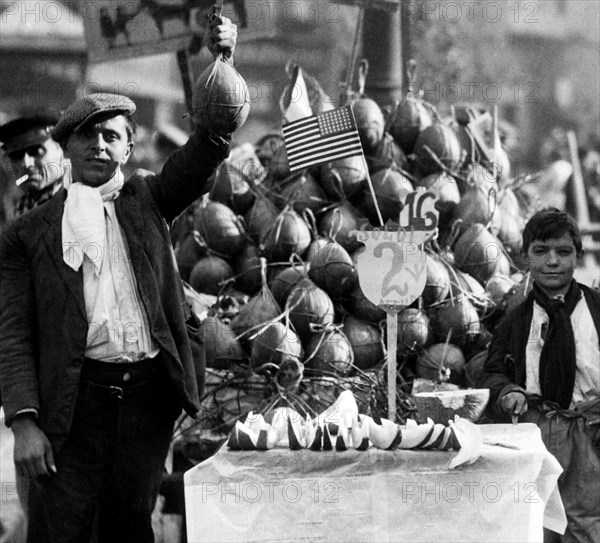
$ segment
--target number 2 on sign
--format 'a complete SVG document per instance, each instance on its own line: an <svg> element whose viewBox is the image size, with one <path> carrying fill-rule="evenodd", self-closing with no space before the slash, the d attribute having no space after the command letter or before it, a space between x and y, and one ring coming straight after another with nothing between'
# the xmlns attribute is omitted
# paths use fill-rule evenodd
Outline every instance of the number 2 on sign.
<svg viewBox="0 0 600 543"><path fill-rule="evenodd" d="M384 278L382 286L382 297L385 298L394 290L399 296L406 296L409 288L409 283L407 282L402 286L397 283L393 284L394 279L399 275L402 270L405 260L401 245L391 242L382 242L375 247L373 255L377 258L381 258L384 250L389 248L393 254L391 266ZM420 270L413 270L412 267L407 267L404 271L412 276L414 280L417 280Z"/></svg>

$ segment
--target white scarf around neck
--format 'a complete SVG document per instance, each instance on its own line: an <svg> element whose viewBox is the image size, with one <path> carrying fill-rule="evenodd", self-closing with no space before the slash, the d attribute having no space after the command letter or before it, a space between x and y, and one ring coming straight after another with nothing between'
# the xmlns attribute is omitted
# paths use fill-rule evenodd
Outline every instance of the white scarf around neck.
<svg viewBox="0 0 600 543"><path fill-rule="evenodd" d="M95 273L99 275L105 253L106 222L103 202L112 200L117 198L124 184L122 172L118 171L109 181L98 187L91 187L78 182L72 183L69 187L62 220L62 235L63 261L76 272L80 269L85 253L94 265Z"/></svg>

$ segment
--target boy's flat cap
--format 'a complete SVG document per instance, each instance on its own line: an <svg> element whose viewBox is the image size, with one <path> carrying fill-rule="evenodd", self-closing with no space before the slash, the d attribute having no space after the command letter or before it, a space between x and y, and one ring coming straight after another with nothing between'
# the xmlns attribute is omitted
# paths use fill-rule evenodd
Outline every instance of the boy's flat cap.
<svg viewBox="0 0 600 543"><path fill-rule="evenodd" d="M78 130L86 123L95 117L107 113L122 114L126 115L134 113L136 109L134 102L126 96L112 93L93 93L77 100L67 108L59 120L52 133L53 138L59 142L63 142L68 138L70 134Z"/></svg>

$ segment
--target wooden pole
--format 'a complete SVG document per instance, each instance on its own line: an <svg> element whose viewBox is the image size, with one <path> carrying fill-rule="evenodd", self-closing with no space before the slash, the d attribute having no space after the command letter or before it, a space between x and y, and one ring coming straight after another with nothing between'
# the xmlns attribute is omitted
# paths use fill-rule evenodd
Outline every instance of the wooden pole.
<svg viewBox="0 0 600 543"><path fill-rule="evenodd" d="M364 21L365 5L364 3L359 6L358 17L355 32L353 46L344 84L344 88L340 96L340 101L339 105L342 106L348 102L348 98L352 95L352 85L355 71L359 48L359 43L362 32L363 23Z"/></svg>
<svg viewBox="0 0 600 543"><path fill-rule="evenodd" d="M387 342L387 369L388 391L388 419L394 422L396 419L396 398L397 394L396 390L397 364L397 347L398 325L397 317L400 307L391 306L386 308Z"/></svg>
<svg viewBox="0 0 600 543"><path fill-rule="evenodd" d="M575 202L576 218L579 225L586 226L590 223L589 209L587 199L585 185L578 153L578 147L576 135L574 131L568 131L567 135L573 171L573 194Z"/></svg>
<svg viewBox="0 0 600 543"><path fill-rule="evenodd" d="M415 10L415 0L405 0L399 4L400 16L400 37L401 41L400 56L400 71L403 75L403 71L409 59L414 58L413 54L412 39L411 31L413 22L411 19ZM407 80L403 80L403 98L409 92L410 88L411 82Z"/></svg>
<svg viewBox="0 0 600 543"><path fill-rule="evenodd" d="M186 107L191 128L193 129L193 109L192 105L193 89L192 77L193 76L188 54L187 49L179 49L177 52L177 60L182 80Z"/></svg>

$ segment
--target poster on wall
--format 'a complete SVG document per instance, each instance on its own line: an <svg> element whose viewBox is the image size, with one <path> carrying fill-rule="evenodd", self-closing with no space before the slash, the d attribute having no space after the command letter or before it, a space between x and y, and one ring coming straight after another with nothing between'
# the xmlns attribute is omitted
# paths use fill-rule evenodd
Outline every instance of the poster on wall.
<svg viewBox="0 0 600 543"><path fill-rule="evenodd" d="M202 39L207 29L209 12L215 0L80 0L80 6L88 48L89 62L97 63L177 51L185 48L192 54L198 53L202 45ZM223 3L223 15L229 17L238 27L239 32L238 43L274 36L275 25L269 24L269 17L256 16L256 5L250 14L244 0L230 0Z"/></svg>

